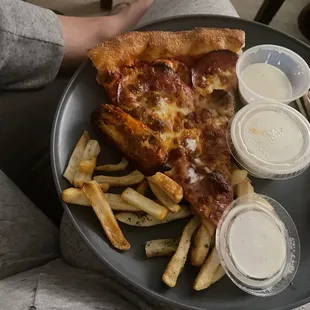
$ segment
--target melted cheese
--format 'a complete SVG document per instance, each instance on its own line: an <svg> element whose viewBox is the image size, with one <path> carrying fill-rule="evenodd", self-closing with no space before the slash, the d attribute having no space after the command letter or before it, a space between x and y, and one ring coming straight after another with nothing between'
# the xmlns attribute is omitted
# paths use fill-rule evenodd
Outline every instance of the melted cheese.
<svg viewBox="0 0 310 310"><path fill-rule="evenodd" d="M189 183L191 184L195 183L201 179L201 177L195 172L194 168L190 167L189 166L188 171Z"/></svg>
<svg viewBox="0 0 310 310"><path fill-rule="evenodd" d="M148 108L161 118L168 119L172 122L173 122L175 117L177 117L179 113L183 116L184 116L188 115L192 110L188 108L184 107L182 108L177 106L175 101L172 103L166 103L165 99L161 97L159 100L158 104L153 108Z"/></svg>
<svg viewBox="0 0 310 310"><path fill-rule="evenodd" d="M185 140L186 146L186 148L193 152L197 149L197 144L195 139L187 139Z"/></svg>

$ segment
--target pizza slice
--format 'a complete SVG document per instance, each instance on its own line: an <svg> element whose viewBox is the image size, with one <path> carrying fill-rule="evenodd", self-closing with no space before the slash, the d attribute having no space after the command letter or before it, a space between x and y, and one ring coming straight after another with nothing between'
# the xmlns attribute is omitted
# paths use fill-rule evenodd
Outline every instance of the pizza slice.
<svg viewBox="0 0 310 310"><path fill-rule="evenodd" d="M244 45L244 32L240 30L204 28L180 32L131 32L112 39L89 51L88 55L97 69L97 80L106 90L112 104L99 107L93 114L93 122L103 133L107 140L113 143L130 160L136 163L142 172L149 175L162 170L183 187L185 198L201 216L210 220L216 225L226 207L233 199L232 187L230 183L231 160L226 138L226 131L229 120L233 117L235 109L235 92L237 85L235 68L239 53Z"/></svg>

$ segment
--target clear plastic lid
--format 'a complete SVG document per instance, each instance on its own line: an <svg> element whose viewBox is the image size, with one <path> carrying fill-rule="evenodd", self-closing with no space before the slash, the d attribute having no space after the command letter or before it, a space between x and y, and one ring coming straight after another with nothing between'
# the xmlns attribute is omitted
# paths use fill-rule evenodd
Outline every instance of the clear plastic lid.
<svg viewBox="0 0 310 310"><path fill-rule="evenodd" d="M230 150L236 161L252 175L259 178L264 178L278 180L292 178L302 173L307 169L310 163L310 124L305 117L292 107L278 103L249 104L238 111L228 126L227 139Z"/></svg>
<svg viewBox="0 0 310 310"><path fill-rule="evenodd" d="M218 225L216 233L216 248L225 272L238 287L250 294L263 297L270 296L277 294L284 290L292 281L298 269L300 258L300 245L298 233L294 223L287 211L275 200L267 196L255 194L241 196L241 197L234 201L224 213Z"/></svg>
<svg viewBox="0 0 310 310"><path fill-rule="evenodd" d="M239 58L236 67L236 71L238 78L239 91L241 100L244 104L251 103L256 103L269 102L273 100L287 104L301 97L306 93L310 86L310 72L309 67L305 60L293 51L278 45L259 45L250 48L243 52ZM251 88L249 82L243 78L243 72L250 66L259 64L264 66L268 65L275 69L270 71L277 71L287 78L288 83L291 89L290 93L287 89L285 97L279 96L277 88L274 92L271 91L268 96L266 92L268 85L263 93L258 92ZM258 81L261 86L269 80L270 86L275 87L280 86L273 78L280 77L273 74L269 74L269 79L263 77L265 73L258 76L252 82ZM254 87L256 90L257 86Z"/></svg>

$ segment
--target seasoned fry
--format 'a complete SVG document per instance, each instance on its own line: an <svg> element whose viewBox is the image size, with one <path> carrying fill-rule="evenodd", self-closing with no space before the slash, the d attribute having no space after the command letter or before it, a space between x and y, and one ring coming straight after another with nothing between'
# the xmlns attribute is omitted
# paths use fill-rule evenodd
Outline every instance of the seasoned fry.
<svg viewBox="0 0 310 310"><path fill-rule="evenodd" d="M83 135L81 136L74 149L71 156L67 167L63 175L73 186L74 176L75 176L77 167L81 159L87 144L89 140L89 135L87 131L84 131Z"/></svg>
<svg viewBox="0 0 310 310"><path fill-rule="evenodd" d="M149 182L149 185L153 193L160 202L163 205L171 212L176 213L180 211L180 205L171 200L169 196L156 184L152 182Z"/></svg>
<svg viewBox="0 0 310 310"><path fill-rule="evenodd" d="M161 221L148 214L138 214L130 212L121 212L115 215L116 219L119 221L132 226L143 227L149 227L167 223L171 222L176 220L185 218L191 215L191 213L190 209L186 206L181 206L181 210L177 213L173 213L169 212L168 213L165 219Z"/></svg>
<svg viewBox="0 0 310 310"><path fill-rule="evenodd" d="M129 162L124 158L122 158L121 162L120 162L117 164L113 164L103 165L96 167L97 172L98 171L102 171L109 172L125 170L128 166Z"/></svg>
<svg viewBox="0 0 310 310"><path fill-rule="evenodd" d="M87 184L83 187L83 191L91 203L92 207L101 223L102 226L107 236L111 242L114 247L121 250L129 250L130 246L129 242L125 238L116 220L109 204L104 194L101 189L99 184L95 181L91 181L91 182Z"/></svg>
<svg viewBox="0 0 310 310"><path fill-rule="evenodd" d="M213 277L212 281L212 285L213 284L218 281L225 275L225 271L221 265L219 265L219 266Z"/></svg>
<svg viewBox="0 0 310 310"><path fill-rule="evenodd" d="M150 258L158 256L172 256L175 252L177 249L179 242L180 238L176 238L178 239L163 239L151 240L146 242L145 251L147 259L148 258Z"/></svg>
<svg viewBox="0 0 310 310"><path fill-rule="evenodd" d="M162 220L166 218L168 211L165 207L156 203L150 199L140 194L136 191L131 188L127 188L122 194L121 196L124 200L143 211L151 215L155 218L162 221Z"/></svg>
<svg viewBox="0 0 310 310"><path fill-rule="evenodd" d="M191 241L192 236L200 224L200 220L195 216L185 227L182 234L178 247L175 253L172 257L167 266L162 277L163 282L170 287L174 287L176 285L178 277L180 274L185 264L187 259L187 255L190 247Z"/></svg>
<svg viewBox="0 0 310 310"><path fill-rule="evenodd" d="M144 175L137 170L135 170L129 174L125 176L119 177L108 176L104 176L100 175L101 176L95 176L93 179L99 183L106 183L110 185L111 186L128 186L140 183L145 179Z"/></svg>
<svg viewBox="0 0 310 310"><path fill-rule="evenodd" d="M193 288L198 291L201 290L208 288L212 283L212 281L219 266L220 266L220 262L216 248L213 248L211 253L207 259L202 266L194 282Z"/></svg>
<svg viewBox="0 0 310 310"><path fill-rule="evenodd" d="M191 262L192 265L198 267L202 266L206 258L209 251L211 239L211 237L208 231L205 226L201 224L196 234L194 241L194 245L191 250L190 254Z"/></svg>
<svg viewBox="0 0 310 310"><path fill-rule="evenodd" d="M168 176L158 171L155 175L148 177L148 181L154 183L166 193L166 194L173 202L178 203L182 200L183 196L183 188Z"/></svg>
<svg viewBox="0 0 310 310"><path fill-rule="evenodd" d="M231 185L234 186L238 184L243 182L247 177L248 173L246 170L242 170L236 169L238 170L233 170L231 178Z"/></svg>
<svg viewBox="0 0 310 310"><path fill-rule="evenodd" d="M80 162L77 167L76 174L75 174L73 182L74 182L74 186L77 187L81 188L84 184L89 182L91 181L92 175L96 166L97 156L99 155L100 151L100 147L98 141L94 140L89 140L84 151L81 159Z"/></svg>
<svg viewBox="0 0 310 310"><path fill-rule="evenodd" d="M148 188L148 184L146 180L142 181L142 182L138 184L136 191L142 195L146 195L145 194Z"/></svg>
<svg viewBox="0 0 310 310"><path fill-rule="evenodd" d="M237 197L241 197L241 196L249 194L254 193L254 189L252 185L251 184L250 180L247 177L244 181L238 184L234 187L235 194Z"/></svg>
<svg viewBox="0 0 310 310"><path fill-rule="evenodd" d="M91 204L82 190L82 189L73 188L69 188L64 190L62 194L62 198L66 203L79 205L83 206L87 206L91 207ZM116 194L106 193L105 195L112 210L117 211L124 211L139 212L142 211L138 209L128 203L122 199L120 195ZM104 184L100 184L101 190L104 192L108 191L107 190L106 184L102 183Z"/></svg>

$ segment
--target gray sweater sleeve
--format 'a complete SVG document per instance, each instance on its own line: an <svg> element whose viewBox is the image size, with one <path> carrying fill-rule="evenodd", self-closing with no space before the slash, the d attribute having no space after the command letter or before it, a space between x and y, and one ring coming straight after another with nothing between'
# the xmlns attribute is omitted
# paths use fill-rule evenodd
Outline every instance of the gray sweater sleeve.
<svg viewBox="0 0 310 310"><path fill-rule="evenodd" d="M58 73L64 53L62 31L57 17L52 11L35 6L19 0L0 0L0 89L27 89L40 87L45 85L52 81Z"/></svg>

